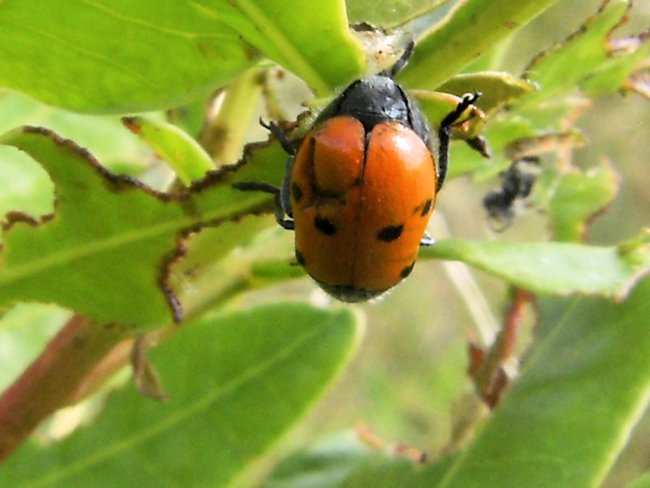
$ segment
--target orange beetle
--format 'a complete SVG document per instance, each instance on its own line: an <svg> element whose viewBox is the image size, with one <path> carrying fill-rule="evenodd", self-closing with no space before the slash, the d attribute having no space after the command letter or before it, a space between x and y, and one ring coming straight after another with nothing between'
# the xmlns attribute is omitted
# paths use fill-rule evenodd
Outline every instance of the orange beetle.
<svg viewBox="0 0 650 488"><path fill-rule="evenodd" d="M295 230L295 259L324 290L339 300L350 302L364 301L382 294L408 276L413 268L420 245L430 245L433 241L425 232L437 193L445 180L451 126L477 98L478 94L465 95L457 107L442 122L439 132L439 159L436 167L428 125L417 105L392 78L404 66L413 49L410 43L403 55L392 68L377 75L355 81L324 109L296 150L279 126L272 124L264 125L276 136L290 156L282 189L264 183L246 182L234 184L239 189L268 191L276 196L276 218L282 227Z"/></svg>

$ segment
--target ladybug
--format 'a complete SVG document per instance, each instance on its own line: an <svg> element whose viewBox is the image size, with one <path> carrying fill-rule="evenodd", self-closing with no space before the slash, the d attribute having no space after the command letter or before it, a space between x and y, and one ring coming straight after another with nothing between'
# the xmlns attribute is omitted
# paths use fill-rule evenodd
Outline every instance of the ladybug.
<svg viewBox="0 0 650 488"><path fill-rule="evenodd" d="M277 221L283 228L295 230L295 259L329 295L346 302L361 302L381 295L411 274L421 245L430 245L434 242L425 232L438 192L444 183L447 167L451 127L478 97L477 93L465 95L455 109L444 118L439 129L437 166L428 124L416 103L393 78L404 67L413 49L411 42L401 57L392 67L373 76L354 81L319 114L308 133L296 148L278 125L261 123L277 138L289 155L282 189L258 182L242 182L234 184L238 189L266 191L275 195Z"/></svg>

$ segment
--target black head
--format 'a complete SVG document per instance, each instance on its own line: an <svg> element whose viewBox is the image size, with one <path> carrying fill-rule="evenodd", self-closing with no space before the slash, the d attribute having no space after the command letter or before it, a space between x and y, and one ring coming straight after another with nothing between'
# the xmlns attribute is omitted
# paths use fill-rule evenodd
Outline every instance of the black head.
<svg viewBox="0 0 650 488"><path fill-rule="evenodd" d="M404 89L392 79L404 67L413 50L413 43L409 43L403 55L390 69L383 71L376 75L358 80L349 85L345 90L322 111L316 120L317 124L333 117L345 115L353 117L362 123L368 134L376 124L385 121L396 121L410 128L431 148L430 133L429 127L416 102L408 96Z"/></svg>

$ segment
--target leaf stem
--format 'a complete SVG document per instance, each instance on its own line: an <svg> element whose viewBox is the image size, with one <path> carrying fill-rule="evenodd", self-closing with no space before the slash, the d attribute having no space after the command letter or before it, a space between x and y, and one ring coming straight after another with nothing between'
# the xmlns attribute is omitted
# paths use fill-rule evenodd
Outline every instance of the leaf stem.
<svg viewBox="0 0 650 488"><path fill-rule="evenodd" d="M207 124L201 136L201 142L203 146L217 164L235 163L241 156L243 147L252 116L253 116L262 91L262 83L265 70L261 68L251 68L227 87L215 118L208 118Z"/></svg>

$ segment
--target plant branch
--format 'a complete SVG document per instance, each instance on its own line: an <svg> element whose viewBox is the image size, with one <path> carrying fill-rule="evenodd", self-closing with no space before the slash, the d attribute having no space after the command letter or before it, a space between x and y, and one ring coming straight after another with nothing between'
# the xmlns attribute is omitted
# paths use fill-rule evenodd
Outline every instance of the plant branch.
<svg viewBox="0 0 650 488"><path fill-rule="evenodd" d="M44 351L0 397L0 461L8 457L39 424L44 419L77 396L79 387L89 374L97 365L117 344L128 336L128 328L112 324L100 326L80 316L73 316L48 344Z"/></svg>
<svg viewBox="0 0 650 488"><path fill-rule="evenodd" d="M259 68L252 68L230 84L224 92L217 114L213 117L209 116L200 138L201 143L213 160L219 164L234 163L240 158L247 131L261 94L264 74L264 70Z"/></svg>

